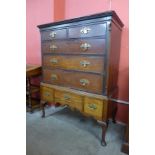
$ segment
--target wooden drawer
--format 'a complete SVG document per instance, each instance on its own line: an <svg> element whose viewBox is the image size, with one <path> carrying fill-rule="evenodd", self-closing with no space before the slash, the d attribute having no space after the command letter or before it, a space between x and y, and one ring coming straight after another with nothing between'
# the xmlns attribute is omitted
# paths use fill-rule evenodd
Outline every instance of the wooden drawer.
<svg viewBox="0 0 155 155"><path fill-rule="evenodd" d="M81 111L83 110L82 97L78 95L68 92L63 91L55 90L55 102L58 102L65 105L69 105L70 107L75 108Z"/></svg>
<svg viewBox="0 0 155 155"><path fill-rule="evenodd" d="M103 73L104 65L104 57L98 56L67 56L69 55L65 56L53 55L51 56L47 55L43 57L43 65L47 67L55 68L59 68L73 70L86 71L90 72Z"/></svg>
<svg viewBox="0 0 155 155"><path fill-rule="evenodd" d="M54 100L53 96L54 98L54 92L52 88L48 88L48 87L41 86L41 99L44 101L51 102L55 101Z"/></svg>
<svg viewBox="0 0 155 155"><path fill-rule="evenodd" d="M75 53L76 54L105 54L105 39L75 39L77 40L73 40L69 42L69 52L73 54Z"/></svg>
<svg viewBox="0 0 155 155"><path fill-rule="evenodd" d="M68 45L66 41L45 41L47 42L43 42L42 45L42 52L45 53L62 53L67 51L67 49Z"/></svg>
<svg viewBox="0 0 155 155"><path fill-rule="evenodd" d="M104 108L103 104L103 100L89 97L85 97L84 100L84 113L86 113L88 115L95 117L97 119L102 120L103 112L103 108Z"/></svg>
<svg viewBox="0 0 155 155"><path fill-rule="evenodd" d="M53 70L47 69L43 69L43 81L51 84L62 86L66 86L72 88L74 88L80 90L84 90L89 92L93 92L98 94L102 94L103 78L103 76L96 74L88 73L76 72L66 71L58 69L51 69Z"/></svg>
<svg viewBox="0 0 155 155"><path fill-rule="evenodd" d="M71 28L69 28L69 38L76 38L89 37L98 36L102 36L106 34L106 24L104 23L105 24L90 25L82 26Z"/></svg>
<svg viewBox="0 0 155 155"><path fill-rule="evenodd" d="M42 43L42 52L45 53L59 53L82 54L105 54L105 39L75 39L77 40L60 41L47 41Z"/></svg>
<svg viewBox="0 0 155 155"><path fill-rule="evenodd" d="M41 38L42 40L46 40L61 39L66 38L66 29L62 29L58 30L52 30L42 31L41 34Z"/></svg>

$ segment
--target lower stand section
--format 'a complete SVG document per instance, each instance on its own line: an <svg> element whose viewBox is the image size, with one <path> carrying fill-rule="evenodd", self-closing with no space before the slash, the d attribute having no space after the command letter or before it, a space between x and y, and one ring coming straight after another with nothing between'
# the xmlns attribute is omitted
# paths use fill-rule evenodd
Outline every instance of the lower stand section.
<svg viewBox="0 0 155 155"><path fill-rule="evenodd" d="M101 124L102 130L102 135L101 144L102 146L106 146L107 144L105 138L106 132L108 125L108 120L107 122L103 122L98 120L97 122L98 122L100 126Z"/></svg>
<svg viewBox="0 0 155 155"><path fill-rule="evenodd" d="M101 144L102 146L106 146L107 144L105 139L106 131L107 130L109 121L107 120L106 122L97 120L97 121L99 124L100 126L101 124L102 129L102 133ZM47 103L46 101L41 100L40 102L40 106L42 110L42 118L46 117L45 116L45 107ZM82 120L84 119L83 117Z"/></svg>

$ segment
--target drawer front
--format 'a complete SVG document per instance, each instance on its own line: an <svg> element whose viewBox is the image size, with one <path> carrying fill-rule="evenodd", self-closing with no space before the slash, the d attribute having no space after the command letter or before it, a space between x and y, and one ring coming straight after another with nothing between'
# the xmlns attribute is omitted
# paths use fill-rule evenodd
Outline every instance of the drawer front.
<svg viewBox="0 0 155 155"><path fill-rule="evenodd" d="M43 65L47 67L56 68L60 68L70 70L89 71L87 72L90 72L103 73L104 63L104 57L98 56L49 56L47 55L43 57Z"/></svg>
<svg viewBox="0 0 155 155"><path fill-rule="evenodd" d="M81 111L82 111L83 108L82 103L82 97L78 95L68 92L56 90L55 93L55 102L60 102L62 104L68 105L73 108L75 108Z"/></svg>
<svg viewBox="0 0 155 155"><path fill-rule="evenodd" d="M59 30L52 30L42 31L41 34L41 38L42 40L46 40L61 39L66 38L66 29L63 29Z"/></svg>
<svg viewBox="0 0 155 155"><path fill-rule="evenodd" d="M54 93L53 89L47 87L41 86L41 98L43 101L52 102L54 101L53 95L54 97Z"/></svg>
<svg viewBox="0 0 155 155"><path fill-rule="evenodd" d="M97 74L85 73L79 72L65 71L57 69L53 69L51 70L47 69L43 69L43 81L48 83L56 85L65 86L72 88L74 88L80 90L84 90L90 92L96 93L98 94L102 94L103 78L103 76Z"/></svg>
<svg viewBox="0 0 155 155"><path fill-rule="evenodd" d="M98 36L102 36L106 34L106 24L98 24L96 25L92 25L82 26L71 28L69 28L69 38L76 38L89 37Z"/></svg>
<svg viewBox="0 0 155 155"><path fill-rule="evenodd" d="M67 49L68 45L66 41L45 41L47 42L42 42L42 53L62 53L67 51Z"/></svg>
<svg viewBox="0 0 155 155"><path fill-rule="evenodd" d="M73 54L75 53L76 54L105 54L105 39L77 39L75 40L71 40L68 45L69 45L68 48L70 49L67 51Z"/></svg>
<svg viewBox="0 0 155 155"><path fill-rule="evenodd" d="M105 54L105 39L75 39L77 40L60 41L47 41L42 43L42 52L45 53L56 53L79 54L103 54L101 55Z"/></svg>
<svg viewBox="0 0 155 155"><path fill-rule="evenodd" d="M103 100L93 98L87 97L85 97L84 100L84 113L85 113L96 118L97 119L102 120L103 112L103 108L104 108L103 104Z"/></svg>

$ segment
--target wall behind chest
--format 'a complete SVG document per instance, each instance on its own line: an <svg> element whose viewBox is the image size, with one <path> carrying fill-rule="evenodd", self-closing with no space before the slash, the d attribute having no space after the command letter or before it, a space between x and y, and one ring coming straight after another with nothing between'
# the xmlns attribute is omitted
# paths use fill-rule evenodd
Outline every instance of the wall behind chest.
<svg viewBox="0 0 155 155"><path fill-rule="evenodd" d="M54 17L53 6L54 8L54 1L52 0L26 0L26 62L32 64L41 64L41 55L40 40L40 36L39 29L35 26L42 24L50 22L52 22Z"/></svg>

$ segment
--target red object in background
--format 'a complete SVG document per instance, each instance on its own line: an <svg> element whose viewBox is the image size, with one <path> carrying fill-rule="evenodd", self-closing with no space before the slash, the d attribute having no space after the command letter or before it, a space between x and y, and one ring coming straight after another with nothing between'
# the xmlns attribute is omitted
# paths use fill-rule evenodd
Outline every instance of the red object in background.
<svg viewBox="0 0 155 155"><path fill-rule="evenodd" d="M27 0L26 17L27 22L26 23L26 43L27 63L34 64L41 64L41 57L40 36L39 31L36 26L39 25L56 21L78 17L106 11L109 10L115 10L118 15L124 24L125 25L123 29L122 35L121 48L120 58L119 73L118 86L119 91L118 95L120 100L123 100L128 101L129 97L129 87L128 82L129 84L129 77L128 79L129 73L128 74L129 64L128 56L129 50L129 38L128 40L129 33L128 35L129 29L129 0L111 0L111 6L110 4L110 0L74 0L45 0L47 1L39 0ZM128 115L127 111L129 110L127 105L118 104L118 112L116 118L116 120L120 121L125 123L127 120L127 115Z"/></svg>

